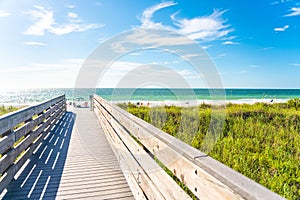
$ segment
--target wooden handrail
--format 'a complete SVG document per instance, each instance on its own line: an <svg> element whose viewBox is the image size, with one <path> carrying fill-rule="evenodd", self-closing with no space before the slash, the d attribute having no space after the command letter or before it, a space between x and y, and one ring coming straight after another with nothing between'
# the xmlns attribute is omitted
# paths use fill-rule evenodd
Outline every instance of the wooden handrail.
<svg viewBox="0 0 300 200"><path fill-rule="evenodd" d="M166 177L166 173L161 170L152 170L157 167L153 157L158 159L162 163L182 182L200 199L283 199L282 197L259 184L235 171L198 150L162 131L116 106L109 103L105 100L95 94L93 103L95 112L111 143L118 149L117 153L124 168L126 168L126 175L132 187L137 189L133 192L137 198L141 192L149 199L185 199L187 198L178 187L172 179Z"/></svg>
<svg viewBox="0 0 300 200"><path fill-rule="evenodd" d="M42 142L44 138L50 131L66 110L66 103L65 94L34 106L29 107L0 117L0 156L1 154L0 163L0 194L13 179L14 176L32 154L36 148Z"/></svg>

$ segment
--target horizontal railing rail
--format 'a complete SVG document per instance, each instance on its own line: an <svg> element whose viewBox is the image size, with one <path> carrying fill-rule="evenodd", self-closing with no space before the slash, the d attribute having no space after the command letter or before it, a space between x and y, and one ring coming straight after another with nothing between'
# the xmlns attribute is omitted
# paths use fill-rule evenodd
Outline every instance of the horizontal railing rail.
<svg viewBox="0 0 300 200"><path fill-rule="evenodd" d="M152 170L159 168L155 158L171 171L181 182L185 184L194 195L200 199L283 199L282 197L259 184L235 171L194 148L151 125L116 106L109 103L105 100L94 94L93 103L93 109L97 116L101 125L110 141L115 148L120 160L122 168L136 198L161 199L185 199L189 198L173 179L162 170Z"/></svg>
<svg viewBox="0 0 300 200"><path fill-rule="evenodd" d="M33 153L43 140L45 136L49 133L66 110L66 103L65 94L42 103L10 113L0 117L0 188L0 194L13 179L16 174L21 168L26 161Z"/></svg>

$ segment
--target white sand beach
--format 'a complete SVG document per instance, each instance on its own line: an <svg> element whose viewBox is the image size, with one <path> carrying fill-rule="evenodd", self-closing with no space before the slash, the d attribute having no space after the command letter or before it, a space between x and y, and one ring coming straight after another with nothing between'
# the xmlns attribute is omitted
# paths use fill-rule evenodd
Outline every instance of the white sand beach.
<svg viewBox="0 0 300 200"><path fill-rule="evenodd" d="M277 103L284 103L288 101L288 99L242 99L238 100L193 100L189 101L189 100L184 101L180 100L176 101L177 100L154 101L148 101L144 100L140 101L135 100L131 101L117 101L111 102L115 104L124 103L131 103L135 105L146 106L152 107L159 106L165 106L163 105L172 106L177 106L184 107L195 106L203 104L217 105L238 104L248 104L252 105L256 103L270 103L268 104Z"/></svg>

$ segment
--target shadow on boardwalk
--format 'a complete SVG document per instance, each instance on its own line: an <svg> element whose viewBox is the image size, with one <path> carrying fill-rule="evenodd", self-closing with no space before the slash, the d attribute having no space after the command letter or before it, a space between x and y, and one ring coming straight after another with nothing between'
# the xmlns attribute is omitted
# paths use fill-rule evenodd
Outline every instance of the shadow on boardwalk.
<svg viewBox="0 0 300 200"><path fill-rule="evenodd" d="M4 198L5 199L55 199L58 190L62 175L67 156L71 135L75 120L76 115L71 112L66 112L47 136L41 145L32 157L27 161L28 163L24 170L19 177L12 182L7 189L8 190Z"/></svg>

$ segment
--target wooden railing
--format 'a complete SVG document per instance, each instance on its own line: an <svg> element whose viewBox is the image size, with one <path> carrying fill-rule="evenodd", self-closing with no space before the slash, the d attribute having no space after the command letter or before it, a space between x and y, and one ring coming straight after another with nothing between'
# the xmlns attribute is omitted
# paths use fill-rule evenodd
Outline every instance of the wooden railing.
<svg viewBox="0 0 300 200"><path fill-rule="evenodd" d="M0 194L13 179L16 174L20 169L29 157L33 154L34 150L38 147L45 137L55 125L56 121L61 117L66 110L66 103L65 96L63 95L37 105L26 108L0 117L0 177Z"/></svg>
<svg viewBox="0 0 300 200"><path fill-rule="evenodd" d="M92 105L99 121L108 138L113 145L122 167L123 171L136 199L189 199L189 197L158 164L157 160L170 170L176 177L190 189L194 195L200 199L270 199L274 200L283 198L257 183L242 175L210 157L151 125L142 120L115 106L98 96L94 95Z"/></svg>

